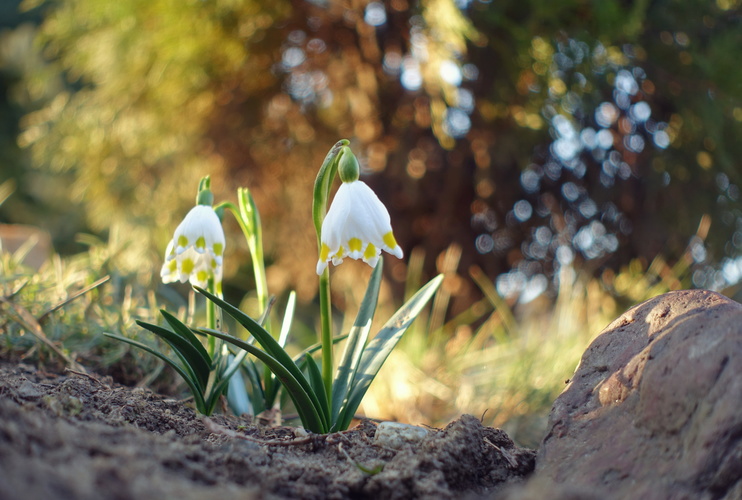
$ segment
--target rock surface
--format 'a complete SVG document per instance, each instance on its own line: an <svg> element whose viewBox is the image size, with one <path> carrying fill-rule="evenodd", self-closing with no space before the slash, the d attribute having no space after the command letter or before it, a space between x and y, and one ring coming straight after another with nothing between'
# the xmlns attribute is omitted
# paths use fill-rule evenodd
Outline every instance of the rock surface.
<svg viewBox="0 0 742 500"><path fill-rule="evenodd" d="M608 326L586 351L572 380L553 405L546 436L538 452L535 485L543 485L545 481L576 488L578 497L656 499L742 499L742 305L714 292L691 290L665 294L632 308Z"/></svg>

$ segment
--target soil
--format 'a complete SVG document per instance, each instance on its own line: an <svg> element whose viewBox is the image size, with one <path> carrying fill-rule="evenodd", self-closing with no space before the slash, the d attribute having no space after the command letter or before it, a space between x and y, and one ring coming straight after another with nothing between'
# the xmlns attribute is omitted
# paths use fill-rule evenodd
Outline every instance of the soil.
<svg viewBox="0 0 742 500"><path fill-rule="evenodd" d="M0 499L201 499L336 499L497 498L506 486L522 481L534 469L535 451L517 447L503 431L483 426L477 418L466 414L443 429L431 429L423 439L404 443L397 449L375 441L377 424L367 419L348 431L324 435L309 434L297 428L261 426L249 419L219 414L208 418L198 415L188 404L161 396L146 389L125 387L105 378L69 371L63 374L48 373L23 364L0 364Z"/></svg>

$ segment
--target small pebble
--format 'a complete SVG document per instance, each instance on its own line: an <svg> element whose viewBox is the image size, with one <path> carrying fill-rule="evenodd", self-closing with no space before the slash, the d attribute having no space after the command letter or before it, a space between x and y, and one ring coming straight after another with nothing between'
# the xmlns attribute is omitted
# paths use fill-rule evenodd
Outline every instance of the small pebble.
<svg viewBox="0 0 742 500"><path fill-rule="evenodd" d="M430 433L426 428L408 424L393 422L382 422L377 427L374 438L376 444L389 448L399 450L405 445L418 443Z"/></svg>

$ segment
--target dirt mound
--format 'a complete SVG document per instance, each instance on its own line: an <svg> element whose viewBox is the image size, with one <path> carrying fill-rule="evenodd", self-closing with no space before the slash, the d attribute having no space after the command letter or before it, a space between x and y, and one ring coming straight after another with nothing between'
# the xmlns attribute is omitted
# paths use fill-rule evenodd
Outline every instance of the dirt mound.
<svg viewBox="0 0 742 500"><path fill-rule="evenodd" d="M535 452L516 447L503 431L485 427L473 416L464 416L441 430L433 429L418 441L402 443L397 449L374 440L377 426L368 420L349 431L325 435L303 435L288 427L260 427L245 419L223 416L203 419L182 402L165 399L146 390L124 387L103 379L75 373L48 374L24 365L0 366L0 499L154 499L305 498L448 498L487 495L517 481L533 470Z"/></svg>

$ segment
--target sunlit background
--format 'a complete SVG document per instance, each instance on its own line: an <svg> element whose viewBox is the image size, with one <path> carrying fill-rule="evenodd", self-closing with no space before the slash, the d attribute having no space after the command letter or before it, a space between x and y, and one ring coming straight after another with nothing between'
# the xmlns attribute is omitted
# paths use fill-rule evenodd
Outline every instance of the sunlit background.
<svg viewBox="0 0 742 500"><path fill-rule="evenodd" d="M481 415L487 424L502 426L526 444L536 445L549 407L592 337L630 305L663 291L688 287L710 288L734 296L742 276L742 68L736 60L742 49L740 0L581 1L407 0L371 1L285 0L6 0L0 3L0 233L6 252L17 248L9 236L36 227L43 258L36 264L58 296L83 286L95 276L114 273L109 306L121 307L115 327L132 334L131 318L152 313L147 305L187 301L187 289L158 284L164 248L180 218L193 203L199 178L210 174L217 201L234 200L237 186L252 190L263 218L270 291L280 299L293 288L302 302L304 327L296 336L305 342L314 330L316 241L311 222L311 185L324 156L337 139L348 138L362 164L363 176L389 208L397 239L406 252L405 260L386 259L385 311L389 312L420 284L441 271L447 278L427 318L418 322L383 371L363 408L370 416L439 425L463 412ZM253 283L247 249L234 221L228 219L225 295L249 308ZM337 270L333 283L339 325L350 322L363 290L354 289L365 266L352 261ZM122 367L129 351L91 356L125 381L139 371ZM31 344L7 340L3 352L14 355Z"/></svg>

